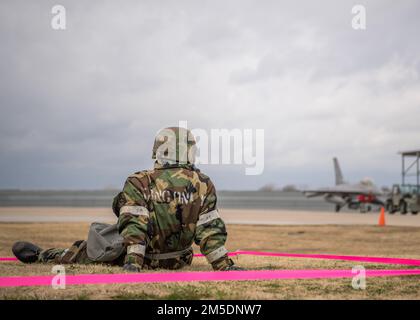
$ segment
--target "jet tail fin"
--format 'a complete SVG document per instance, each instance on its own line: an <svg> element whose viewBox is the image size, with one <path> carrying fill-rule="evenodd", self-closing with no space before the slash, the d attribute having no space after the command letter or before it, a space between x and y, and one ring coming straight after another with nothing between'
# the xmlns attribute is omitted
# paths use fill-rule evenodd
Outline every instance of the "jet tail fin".
<svg viewBox="0 0 420 320"><path fill-rule="evenodd" d="M335 184L338 185L343 184L344 182L344 181L341 169L337 158L334 157L333 159L335 175Z"/></svg>

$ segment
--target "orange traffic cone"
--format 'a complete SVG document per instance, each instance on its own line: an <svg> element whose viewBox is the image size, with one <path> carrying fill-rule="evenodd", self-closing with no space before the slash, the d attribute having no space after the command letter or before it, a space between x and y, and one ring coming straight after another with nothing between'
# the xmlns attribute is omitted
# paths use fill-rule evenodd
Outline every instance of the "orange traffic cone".
<svg viewBox="0 0 420 320"><path fill-rule="evenodd" d="M379 220L378 225L380 226L384 226L386 225L385 220L385 211L384 207L381 207L379 218Z"/></svg>

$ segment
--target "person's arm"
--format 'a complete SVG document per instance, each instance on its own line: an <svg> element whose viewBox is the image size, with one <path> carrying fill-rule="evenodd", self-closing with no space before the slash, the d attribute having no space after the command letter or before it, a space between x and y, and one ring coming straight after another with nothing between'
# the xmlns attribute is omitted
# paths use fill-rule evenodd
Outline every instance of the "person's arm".
<svg viewBox="0 0 420 320"><path fill-rule="evenodd" d="M149 213L147 206L146 198L143 192L147 186L147 176L131 176L126 180L123 191L114 200L113 209L118 216L118 228L119 232L124 239L124 242L127 248L127 254L124 261L124 269L131 271L139 271L142 267L144 259L146 248L149 241L148 233Z"/></svg>
<svg viewBox="0 0 420 320"><path fill-rule="evenodd" d="M217 208L217 199L215 187L211 181L209 180L207 192L202 205L200 214L196 226L195 243L200 246L200 251L207 259L212 266L214 270L225 270L232 266L234 262L226 256L228 252L225 247L225 243L227 238L227 233L225 225L223 221L220 217Z"/></svg>

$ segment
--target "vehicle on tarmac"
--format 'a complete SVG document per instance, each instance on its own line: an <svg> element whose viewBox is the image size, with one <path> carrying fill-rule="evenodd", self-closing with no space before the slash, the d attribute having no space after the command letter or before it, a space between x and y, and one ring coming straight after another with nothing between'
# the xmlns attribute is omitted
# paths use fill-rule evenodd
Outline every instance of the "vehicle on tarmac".
<svg viewBox="0 0 420 320"><path fill-rule="evenodd" d="M390 193L386 201L386 209L391 215L399 211L402 214L406 214L410 212L417 215L420 210L420 190L419 186L415 185L401 185L395 184L392 188Z"/></svg>
<svg viewBox="0 0 420 320"><path fill-rule="evenodd" d="M400 213L405 215L409 212L416 215L420 210L420 150L414 150L410 151L399 152L402 157L402 184L394 184L385 202L385 207L390 214L393 214L399 211ZM416 183L411 184L407 183L408 177L415 178ZM407 162L407 158L412 160L414 157L414 161Z"/></svg>

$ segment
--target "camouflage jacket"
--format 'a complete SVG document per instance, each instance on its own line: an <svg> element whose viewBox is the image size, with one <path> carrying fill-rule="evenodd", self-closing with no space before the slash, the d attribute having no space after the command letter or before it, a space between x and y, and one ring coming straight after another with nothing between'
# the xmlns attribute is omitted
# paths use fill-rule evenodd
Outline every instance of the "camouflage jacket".
<svg viewBox="0 0 420 320"><path fill-rule="evenodd" d="M143 267L152 265L158 267L160 263L153 258L160 255L162 260L165 254L179 252L191 263L192 257L191 246L193 242L200 246L201 252L212 265L215 270L223 269L233 263L227 256L227 251L224 246L227 236L225 225L218 213L216 191L211 180L192 165L186 164L162 165L156 162L153 170L149 170L138 172L128 177L125 183L123 191L114 198L113 211L118 217L118 227L127 247L126 263L134 263ZM167 259L172 265L162 265L169 268L177 268L183 266L178 264L179 259Z"/></svg>

